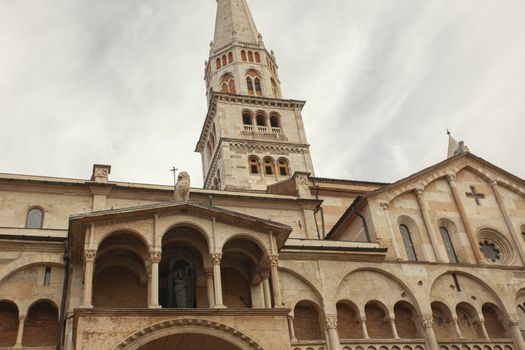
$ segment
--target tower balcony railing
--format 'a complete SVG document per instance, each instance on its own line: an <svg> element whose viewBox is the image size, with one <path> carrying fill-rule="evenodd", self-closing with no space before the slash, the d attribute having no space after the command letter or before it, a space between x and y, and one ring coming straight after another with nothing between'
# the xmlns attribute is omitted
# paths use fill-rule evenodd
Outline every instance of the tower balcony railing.
<svg viewBox="0 0 525 350"><path fill-rule="evenodd" d="M257 126L257 129L259 133L266 133L268 132L268 128L265 126Z"/></svg>
<svg viewBox="0 0 525 350"><path fill-rule="evenodd" d="M254 132L254 126L252 125L244 125L244 131L249 132Z"/></svg>
<svg viewBox="0 0 525 350"><path fill-rule="evenodd" d="M273 134L281 134L281 128L277 127L272 127L271 129Z"/></svg>
<svg viewBox="0 0 525 350"><path fill-rule="evenodd" d="M245 125L247 124L243 125L244 129L244 132L248 132L253 133L257 132L258 133L269 133L273 134L278 135L282 134L282 129L279 127L256 126L250 125Z"/></svg>

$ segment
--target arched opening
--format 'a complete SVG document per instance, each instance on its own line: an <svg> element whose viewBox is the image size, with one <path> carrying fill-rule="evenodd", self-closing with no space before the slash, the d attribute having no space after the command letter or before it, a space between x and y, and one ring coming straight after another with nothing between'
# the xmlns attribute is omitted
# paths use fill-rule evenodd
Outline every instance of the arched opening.
<svg viewBox="0 0 525 350"><path fill-rule="evenodd" d="M231 64L233 61L233 54L234 53L230 52L228 54L228 64Z"/></svg>
<svg viewBox="0 0 525 350"><path fill-rule="evenodd" d="M13 303L9 301L0 301L0 347L12 347L15 345L16 341L19 322L19 312L17 306Z"/></svg>
<svg viewBox="0 0 525 350"><path fill-rule="evenodd" d="M262 96L262 92L261 81L260 75L254 70L248 70L246 74L246 78L248 93L249 95L253 95Z"/></svg>
<svg viewBox="0 0 525 350"><path fill-rule="evenodd" d="M305 300L298 303L294 309L294 327L296 338L299 340L325 340L325 336L322 330L319 309L313 302Z"/></svg>
<svg viewBox="0 0 525 350"><path fill-rule="evenodd" d="M245 50L242 50L241 53L241 57L242 61L247 61L247 55Z"/></svg>
<svg viewBox="0 0 525 350"><path fill-rule="evenodd" d="M230 74L225 74L221 79L221 92L226 93L232 94L236 94L235 81L232 75Z"/></svg>
<svg viewBox="0 0 525 350"><path fill-rule="evenodd" d="M35 229L40 229L42 228L44 213L42 209L38 208L32 208L28 211L26 221L26 228Z"/></svg>
<svg viewBox="0 0 525 350"><path fill-rule="evenodd" d="M28 311L26 324L24 330L24 334L22 343L24 347L43 347L56 345L56 339L58 327L58 310L55 305L48 301L39 301L32 305Z"/></svg>
<svg viewBox="0 0 525 350"><path fill-rule="evenodd" d="M256 119L257 126L262 127L266 127L266 116L263 114L257 114Z"/></svg>
<svg viewBox="0 0 525 350"><path fill-rule="evenodd" d="M225 66L228 64L227 61L226 55L223 55L222 58L222 65Z"/></svg>
<svg viewBox="0 0 525 350"><path fill-rule="evenodd" d="M479 339L483 337L483 334L479 320L478 315L474 307L469 304L463 302L458 304L456 308L456 312L458 319L458 325L462 334L464 338L469 339Z"/></svg>
<svg viewBox="0 0 525 350"><path fill-rule="evenodd" d="M162 256L159 266L159 302L163 308L176 308L180 309L203 308L207 308L209 304L206 291L207 283L205 271L204 256L209 256L207 240L202 233L191 227L182 226L173 228L164 235L162 242Z"/></svg>
<svg viewBox="0 0 525 350"><path fill-rule="evenodd" d="M183 334L178 334L165 337L155 340L139 348L139 350L156 350L160 349L181 350L201 350L205 349L224 350L241 350L240 348L222 339L210 335L200 334L185 333Z"/></svg>
<svg viewBox="0 0 525 350"><path fill-rule="evenodd" d="M449 262L454 263L458 263L458 259L451 239L449 232L445 227L441 226L439 229L440 231L441 237L445 247L449 261Z"/></svg>
<svg viewBox="0 0 525 350"><path fill-rule="evenodd" d="M359 313L356 305L347 301L341 301L336 304L337 312L337 321L338 332L341 339L359 339L364 338Z"/></svg>
<svg viewBox="0 0 525 350"><path fill-rule="evenodd" d="M221 60L222 59L218 58L216 60L216 68L217 70L221 68Z"/></svg>
<svg viewBox="0 0 525 350"><path fill-rule="evenodd" d="M417 257L414 246L411 234L409 229L406 225L402 224L399 227L403 243L407 257L408 260L413 261L417 261Z"/></svg>
<svg viewBox="0 0 525 350"><path fill-rule="evenodd" d="M375 301L372 301L367 303L365 307L366 323L367 328L370 338L377 338L382 339L393 338L392 329L389 320L389 316L386 307L380 303Z"/></svg>
<svg viewBox="0 0 525 350"><path fill-rule="evenodd" d="M525 295L524 297L523 292L522 290L519 294L517 301L517 312L519 319L519 327L522 335L525 339Z"/></svg>
<svg viewBox="0 0 525 350"><path fill-rule="evenodd" d="M223 248L223 254L221 262L221 270L224 306L231 308L250 308L254 307L254 296L261 295L262 287L262 280L258 278L260 270L264 263L262 259L264 255L262 249L255 243L249 239L242 237L237 237L227 241Z"/></svg>
<svg viewBox="0 0 525 350"><path fill-rule="evenodd" d="M253 53L252 51L248 51L248 59L250 62L254 62L254 58Z"/></svg>
<svg viewBox="0 0 525 350"><path fill-rule="evenodd" d="M419 338L420 336L418 327L415 321L417 315L412 305L405 301L401 301L396 303L394 307L395 323L398 334L400 338L404 338L408 339Z"/></svg>
<svg viewBox="0 0 525 350"><path fill-rule="evenodd" d="M431 306L433 318L433 326L436 336L436 338L440 339L451 338L456 338L456 333L452 314L448 307L444 304L440 302L432 302Z"/></svg>
<svg viewBox="0 0 525 350"><path fill-rule="evenodd" d="M264 173L266 176L271 176L275 175L275 164L273 159L269 157L265 157L263 161Z"/></svg>
<svg viewBox="0 0 525 350"><path fill-rule="evenodd" d="M258 63L262 62L260 60L260 54L257 52L254 53L255 61L256 62Z"/></svg>
<svg viewBox="0 0 525 350"><path fill-rule="evenodd" d="M270 124L273 129L280 129L281 127L280 123L280 119L277 115L273 114L270 117Z"/></svg>
<svg viewBox="0 0 525 350"><path fill-rule="evenodd" d="M279 171L279 175L282 176L289 176L290 172L289 171L289 167L288 162L286 159L282 158L280 158L278 162Z"/></svg>
<svg viewBox="0 0 525 350"><path fill-rule="evenodd" d="M279 90L278 86L276 82L272 77L271 79L271 83L273 96L276 98L280 97L279 96ZM271 68L273 68L272 66Z"/></svg>
<svg viewBox="0 0 525 350"><path fill-rule="evenodd" d="M254 175L259 174L260 174L260 163L259 159L255 156L250 156L248 162L249 164L250 174Z"/></svg>
<svg viewBox="0 0 525 350"><path fill-rule="evenodd" d="M490 303L485 303L482 308L482 312L487 332L490 338L495 339L509 338L509 335L505 329L502 320L503 319L502 314L499 308L495 305Z"/></svg>
<svg viewBox="0 0 525 350"><path fill-rule="evenodd" d="M252 126L253 124L253 115L251 114L252 113L244 112L242 116L243 124L243 125L248 126Z"/></svg>
<svg viewBox="0 0 525 350"><path fill-rule="evenodd" d="M118 232L103 240L98 249L95 265L93 300L93 304L95 308L143 308L147 307L147 288L148 282L145 262L148 258L148 250L143 241L134 234L129 232Z"/></svg>

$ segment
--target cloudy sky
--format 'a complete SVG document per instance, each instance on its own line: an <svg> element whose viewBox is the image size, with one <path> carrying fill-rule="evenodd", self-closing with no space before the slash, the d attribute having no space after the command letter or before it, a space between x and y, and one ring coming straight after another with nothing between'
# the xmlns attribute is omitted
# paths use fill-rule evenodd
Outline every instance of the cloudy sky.
<svg viewBox="0 0 525 350"><path fill-rule="evenodd" d="M525 178L524 146L525 111L525 1L521 0L248 0L259 29L268 48L276 51L285 98L307 99L304 117L318 176L383 181L393 181L444 159L447 145L446 129L450 128L458 139L464 139L472 152ZM0 0L0 172L88 178L93 163L112 164L112 180L171 184L171 165L190 171L194 187L202 184L200 156L193 152L206 112L203 70L214 28L216 1L206 0Z"/></svg>

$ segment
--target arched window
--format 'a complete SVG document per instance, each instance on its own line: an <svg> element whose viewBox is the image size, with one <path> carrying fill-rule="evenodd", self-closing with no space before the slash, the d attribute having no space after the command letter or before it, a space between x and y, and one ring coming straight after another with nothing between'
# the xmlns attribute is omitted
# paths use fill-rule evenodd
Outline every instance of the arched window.
<svg viewBox="0 0 525 350"><path fill-rule="evenodd" d="M251 51L249 51L248 54L248 59L250 62L254 62L253 52Z"/></svg>
<svg viewBox="0 0 525 350"><path fill-rule="evenodd" d="M22 344L25 347L48 347L55 346L58 326L58 311L55 305L47 301L39 301L31 306L28 312L27 318Z"/></svg>
<svg viewBox="0 0 525 350"><path fill-rule="evenodd" d="M222 59L218 58L216 60L216 68L217 70L221 68L221 60Z"/></svg>
<svg viewBox="0 0 525 350"><path fill-rule="evenodd" d="M33 208L28 211L26 221L26 228L35 229L40 229L42 228L43 220L43 215L44 217L43 211L39 208Z"/></svg>
<svg viewBox="0 0 525 350"><path fill-rule="evenodd" d="M418 328L414 322L416 313L412 305L406 302L402 301L397 303L394 307L395 322L399 337L407 339L414 339L419 337Z"/></svg>
<svg viewBox="0 0 525 350"><path fill-rule="evenodd" d="M226 55L223 55L222 58L222 65L225 66L227 65L227 60Z"/></svg>
<svg viewBox="0 0 525 350"><path fill-rule="evenodd" d="M248 92L249 95L253 95L262 96L261 79L259 75L256 71L252 70L249 70L246 75L248 75L246 79Z"/></svg>
<svg viewBox="0 0 525 350"><path fill-rule="evenodd" d="M243 119L243 125L253 125L253 118L251 114L247 112L245 112L242 117Z"/></svg>
<svg viewBox="0 0 525 350"><path fill-rule="evenodd" d="M264 164L264 174L268 176L276 175L275 174L275 167L273 159L269 158L265 158L263 162Z"/></svg>
<svg viewBox="0 0 525 350"><path fill-rule="evenodd" d="M256 51L254 55L255 57L255 61L258 63L260 63L260 54L257 52Z"/></svg>
<svg viewBox="0 0 525 350"><path fill-rule="evenodd" d="M385 306L373 301L366 304L365 307L366 324L369 334L369 338L377 338L384 339L393 338L392 329L389 323L388 318L388 313Z"/></svg>
<svg viewBox="0 0 525 350"><path fill-rule="evenodd" d="M289 170L288 161L285 159L280 158L278 162L279 174L282 176L289 176Z"/></svg>
<svg viewBox="0 0 525 350"><path fill-rule="evenodd" d="M266 116L262 114L258 114L256 117L256 120L257 126L264 127L266 127L267 126L266 121Z"/></svg>
<svg viewBox="0 0 525 350"><path fill-rule="evenodd" d="M4 348L10 348L14 346L16 342L18 326L19 322L19 312L17 306L13 303L9 301L5 301L1 300L0 303L0 329L1 333L0 340L0 347Z"/></svg>
<svg viewBox="0 0 525 350"><path fill-rule="evenodd" d="M279 97L279 90L277 84L273 78L271 78L272 92L274 97Z"/></svg>
<svg viewBox="0 0 525 350"><path fill-rule="evenodd" d="M225 74L221 79L221 92L226 93L232 94L236 94L235 84L235 80L231 74Z"/></svg>
<svg viewBox="0 0 525 350"><path fill-rule="evenodd" d="M521 303L517 305L517 306L519 321L519 327L521 331L522 335L524 335L525 337L525 303Z"/></svg>
<svg viewBox="0 0 525 350"><path fill-rule="evenodd" d="M270 117L270 124L272 128L280 128L280 121L278 116L274 114L273 113Z"/></svg>
<svg viewBox="0 0 525 350"><path fill-rule="evenodd" d="M230 52L228 54L228 64L231 64L233 61L233 54L234 53Z"/></svg>
<svg viewBox="0 0 525 350"><path fill-rule="evenodd" d="M250 157L249 158L249 162L250 174L259 174L260 172L260 165L258 157L252 156Z"/></svg>
<svg viewBox="0 0 525 350"><path fill-rule="evenodd" d="M254 78L254 80L255 92L257 96L262 96L262 92L261 83L260 79L257 77L258 78Z"/></svg>
<svg viewBox="0 0 525 350"><path fill-rule="evenodd" d="M247 61L246 51L242 50L241 53L241 58L243 61Z"/></svg>
<svg viewBox="0 0 525 350"><path fill-rule="evenodd" d="M246 79L248 92L249 95L255 95L254 89L253 82L251 77L247 77Z"/></svg>
<svg viewBox="0 0 525 350"><path fill-rule="evenodd" d="M458 263L457 255L456 254L448 231L445 227L441 227L439 228L441 235L442 239L445 246L448 257L450 262L453 263Z"/></svg>
<svg viewBox="0 0 525 350"><path fill-rule="evenodd" d="M416 254L412 240L409 229L406 225L400 225L400 230L403 242L407 256L408 260L414 261L418 260Z"/></svg>
<svg viewBox="0 0 525 350"><path fill-rule="evenodd" d="M490 338L494 339L498 339L507 338L509 335L506 330L502 322L501 312L497 306L493 304L487 303L483 305L482 310L483 317L485 322L485 326Z"/></svg>

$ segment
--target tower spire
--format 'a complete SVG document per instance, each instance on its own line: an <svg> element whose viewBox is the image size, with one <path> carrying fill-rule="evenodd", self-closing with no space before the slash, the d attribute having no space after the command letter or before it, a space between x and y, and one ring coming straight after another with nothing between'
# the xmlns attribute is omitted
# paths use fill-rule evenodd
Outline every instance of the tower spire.
<svg viewBox="0 0 525 350"><path fill-rule="evenodd" d="M245 0L217 0L217 13L214 40L212 47L213 50L217 50L236 41L244 43L259 45L260 40L260 36L248 6Z"/></svg>

